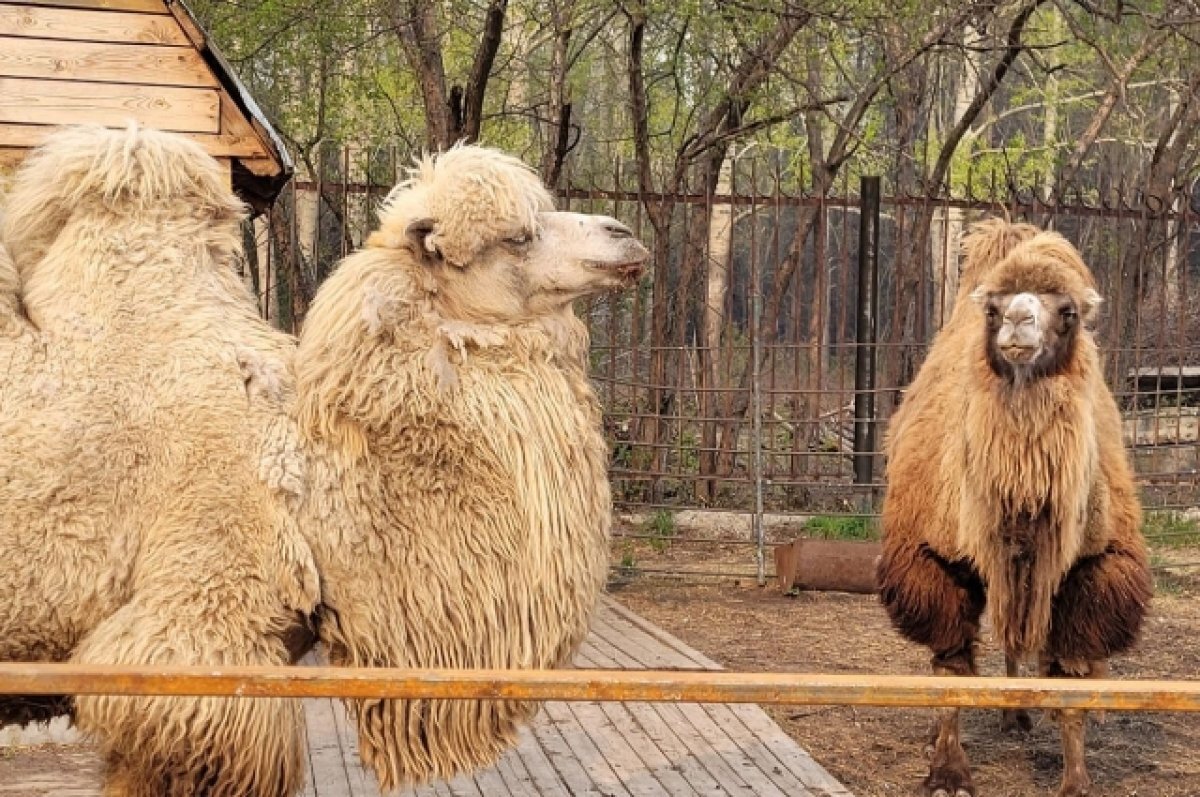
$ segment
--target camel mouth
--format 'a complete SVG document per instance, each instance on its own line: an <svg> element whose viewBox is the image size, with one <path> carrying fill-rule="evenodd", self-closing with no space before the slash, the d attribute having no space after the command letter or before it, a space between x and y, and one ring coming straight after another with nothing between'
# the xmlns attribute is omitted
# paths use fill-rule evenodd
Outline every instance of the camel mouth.
<svg viewBox="0 0 1200 797"><path fill-rule="evenodd" d="M633 260L623 261L615 263L591 263L592 267L616 278L622 287L632 286L645 273L646 261L645 257Z"/></svg>
<svg viewBox="0 0 1200 797"><path fill-rule="evenodd" d="M1032 346L1007 346L1001 348L1002 355L1011 363L1019 365L1026 365L1032 362L1040 354L1041 348Z"/></svg>

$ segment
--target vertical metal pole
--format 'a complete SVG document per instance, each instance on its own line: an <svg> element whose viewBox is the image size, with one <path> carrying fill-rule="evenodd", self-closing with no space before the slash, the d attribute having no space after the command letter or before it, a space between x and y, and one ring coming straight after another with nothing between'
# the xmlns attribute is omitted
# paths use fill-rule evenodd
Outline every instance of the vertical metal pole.
<svg viewBox="0 0 1200 797"><path fill-rule="evenodd" d="M880 212L880 177L864 175L861 179L861 205L858 256L858 303L855 364L854 439L854 467L856 485L870 485L873 481L873 474L876 444L875 415L875 390L878 301L878 255Z"/></svg>
<svg viewBox="0 0 1200 797"><path fill-rule="evenodd" d="M765 560L765 537L763 524L764 500L763 470L761 355L761 323L762 309L761 276L757 257L751 257L751 305L752 408L752 465L755 496L754 512L752 516L752 529L756 546L756 569L758 586L766 586ZM756 182L751 188L752 192L757 190Z"/></svg>

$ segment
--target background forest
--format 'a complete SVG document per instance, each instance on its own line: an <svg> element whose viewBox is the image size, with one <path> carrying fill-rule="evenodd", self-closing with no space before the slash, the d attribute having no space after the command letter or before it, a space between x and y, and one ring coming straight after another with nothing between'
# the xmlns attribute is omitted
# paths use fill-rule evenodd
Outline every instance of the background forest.
<svg viewBox="0 0 1200 797"><path fill-rule="evenodd" d="M593 373L602 385L621 494L630 501L746 504L745 485L767 483L768 506L827 505L826 487L850 480L856 338L859 177L879 174L883 184L873 421L885 422L957 291L956 237L979 212L1004 212L1064 231L1084 252L1108 301L1100 330L1108 373L1134 428L1152 413L1151 453L1137 461L1145 483L1171 482L1160 497L1168 505L1195 488L1196 448L1197 396L1182 377L1164 383L1163 368L1199 365L1200 309L1191 297L1200 271L1197 180L1200 133L1200 3L1195 0L545 0L193 0L191 5L281 132L297 163L298 181L273 212L253 273L268 313L283 327L297 325L318 282L372 224L371 209L414 153L472 139L514 152L533 164L572 206L620 215L653 247L655 267L636 295L583 308L593 329Z"/></svg>

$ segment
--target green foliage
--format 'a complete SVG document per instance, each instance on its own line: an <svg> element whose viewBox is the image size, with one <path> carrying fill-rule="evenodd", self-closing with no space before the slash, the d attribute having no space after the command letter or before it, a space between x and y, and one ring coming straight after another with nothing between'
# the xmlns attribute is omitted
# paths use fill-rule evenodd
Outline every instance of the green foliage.
<svg viewBox="0 0 1200 797"><path fill-rule="evenodd" d="M732 152L778 157L784 190L808 190L815 175L829 174L825 161L835 137L849 135L845 156L832 166L853 185L861 174L903 174L909 191L927 177L947 136L996 62L1016 3L995 3L941 36L936 47L922 45L935 27L962 10L961 2L850 0L805 5L813 15L753 89L739 94L733 78L753 57L753 49L798 11L791 0L725 4L688 0L655 0L617 5L599 0L510 0L484 100L483 141L515 152L536 165L554 144L548 121L556 31L570 29L565 90L572 120L571 178L578 184L611 182L614 164L627 164L634 152L628 92L628 20L624 11L642 7L647 19L643 52L653 177L662 183L708 118L734 98L745 106L736 116L748 129L731 135ZM1174 10L1176 4L1154 2L1115 23L1076 4L1042 4L1025 30L1025 42L1035 49L1019 58L952 154L950 177L954 190L997 184L1039 189L1054 178L1111 85L1112 75L1156 30L1171 32L1133 71L1101 136L1085 160L1083 185L1096 185L1098 171L1116 168L1139 175L1200 59L1195 42L1200 22ZM319 142L346 140L397 143L406 155L425 145L424 104L417 77L397 33L408 3L359 0L264 0L254 3L196 0L191 5L224 54L295 150L302 167L311 169ZM489 4L468 0L437 0L435 18L447 89L468 84ZM868 100L859 116L846 117L862 97ZM907 108L905 97L918 97L921 108Z"/></svg>
<svg viewBox="0 0 1200 797"><path fill-rule="evenodd" d="M852 516L830 515L812 517L803 526L804 535L812 538L851 541L876 540L880 538L877 525L873 518L864 516Z"/></svg>
<svg viewBox="0 0 1200 797"><path fill-rule="evenodd" d="M617 568L618 574L625 577L636 575L637 569L637 560L632 548L627 547L622 553Z"/></svg>
<svg viewBox="0 0 1200 797"><path fill-rule="evenodd" d="M1200 525L1195 520L1180 513L1168 511L1154 511L1144 513L1142 532L1152 546L1160 548L1174 548L1200 545Z"/></svg>
<svg viewBox="0 0 1200 797"><path fill-rule="evenodd" d="M662 552L668 548L671 540L677 533L677 529L674 515L670 510L659 509L644 522L643 529L650 536L649 543L656 552Z"/></svg>

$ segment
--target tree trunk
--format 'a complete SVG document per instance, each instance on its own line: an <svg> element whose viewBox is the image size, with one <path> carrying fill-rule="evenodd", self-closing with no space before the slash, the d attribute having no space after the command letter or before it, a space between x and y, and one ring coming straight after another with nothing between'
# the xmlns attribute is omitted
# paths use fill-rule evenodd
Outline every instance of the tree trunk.
<svg viewBox="0 0 1200 797"><path fill-rule="evenodd" d="M567 80L569 64L569 48L573 30L574 0L562 0L554 4L553 19L555 34L550 70L548 102L548 118L541 134L543 143L540 172L544 182L550 187L558 184L570 145L570 129L572 107L567 97Z"/></svg>
<svg viewBox="0 0 1200 797"><path fill-rule="evenodd" d="M726 324L726 312L733 239L733 204L714 201L709 212L707 251L705 266L705 296L702 325L700 415L705 419L702 423L701 450L699 459L700 475L707 477L716 474L717 424L712 421L719 413L723 383L720 360L722 337ZM726 195L731 193L734 162L731 146L719 150L720 161L714 186L715 194ZM697 483L698 499L709 502L716 497L716 481L705 479Z"/></svg>

